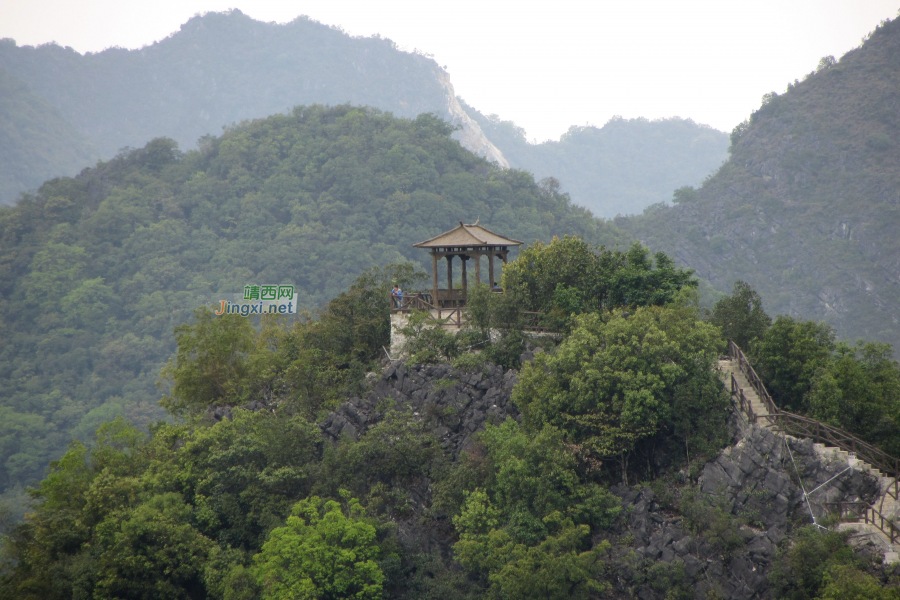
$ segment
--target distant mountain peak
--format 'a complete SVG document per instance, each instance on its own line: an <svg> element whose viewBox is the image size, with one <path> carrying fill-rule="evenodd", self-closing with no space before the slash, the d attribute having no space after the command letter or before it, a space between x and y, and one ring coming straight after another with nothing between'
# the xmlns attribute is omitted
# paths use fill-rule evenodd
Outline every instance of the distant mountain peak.
<svg viewBox="0 0 900 600"><path fill-rule="evenodd" d="M286 24L264 23L233 9L225 12L211 12L191 17L176 33L138 50L112 48L96 53L65 52L57 45L19 47L12 41L0 44L0 67L25 83L32 92L56 110L107 159L124 147L139 147L160 135L175 139L183 149L192 148L201 136L219 133L223 126L289 111L297 105L368 105L409 119L428 111L462 128L456 137L463 146L503 166L509 166L503 155L459 106L446 72L429 57L400 50L392 41L378 37L352 37L341 30L302 16Z"/></svg>

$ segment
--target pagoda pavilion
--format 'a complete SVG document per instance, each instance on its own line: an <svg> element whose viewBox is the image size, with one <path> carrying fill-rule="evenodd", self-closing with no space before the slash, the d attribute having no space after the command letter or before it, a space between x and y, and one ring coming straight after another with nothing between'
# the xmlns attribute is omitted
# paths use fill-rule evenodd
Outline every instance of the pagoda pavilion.
<svg viewBox="0 0 900 600"><path fill-rule="evenodd" d="M433 274L432 305L437 308L446 308L465 305L468 284L467 275L467 264L470 259L475 258L475 283L481 283L481 256L488 256L488 284L493 286L495 282L494 267L494 257L498 258L506 265L509 248L520 246L523 242L507 238L490 231L477 223L465 225L461 220L458 227L425 241L415 244L415 248L431 249ZM441 257L447 260L447 289L438 289L438 261ZM458 257L461 263L461 289L453 289L453 261Z"/></svg>

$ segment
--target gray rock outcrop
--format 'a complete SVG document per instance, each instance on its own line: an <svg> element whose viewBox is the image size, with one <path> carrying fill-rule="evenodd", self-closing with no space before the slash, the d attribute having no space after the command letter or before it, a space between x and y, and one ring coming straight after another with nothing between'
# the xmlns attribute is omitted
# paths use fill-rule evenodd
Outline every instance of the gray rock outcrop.
<svg viewBox="0 0 900 600"><path fill-rule="evenodd" d="M645 599L664 599L674 585L691 591L698 600L717 594L723 598L738 600L771 597L768 577L779 546L792 528L820 520L826 513L825 502L865 500L870 503L878 493L877 481L870 474L848 468L847 462L832 460L816 452L811 441L782 436L754 425L743 432L741 439L705 466L698 482L698 498L706 508L699 518L710 521L697 523L673 511L669 500L661 499L650 489L632 489L622 486L611 488L626 508L613 535L599 534L595 540L609 539L613 546L610 563L614 571L617 592Z"/></svg>
<svg viewBox="0 0 900 600"><path fill-rule="evenodd" d="M516 372L488 364L482 371L469 372L457 371L448 364L430 365L409 365L398 363L387 368L365 398L352 397L319 424L326 438L336 442L344 435L357 440L359 435L382 421L388 409L407 411L440 441L444 449L455 458L474 443L474 435L484 429L485 423L500 424L509 417L518 418L518 413L511 401L511 391L517 380Z"/></svg>
<svg viewBox="0 0 900 600"><path fill-rule="evenodd" d="M613 486L610 491L622 500L623 512L611 529L595 533L594 544L607 540L612 546L605 558L611 597L664 600L674 591L704 600L710 597L739 600L772 598L769 576L780 545L786 544L795 528L823 519L827 502L873 501L879 492L877 480L867 473L851 468L846 460L817 451L811 441L784 436L757 426L749 427L734 419L736 442L706 464L694 486L683 473L680 483L660 493L646 487ZM460 372L447 365L407 365L399 362L371 379L371 390L364 398L354 397L345 402L319 424L325 439L333 443L357 438L382 421L390 410L403 411L436 437L453 460L474 444L476 435L488 422L500 423L509 417L520 419L510 397L517 373L489 365L479 372ZM421 517L428 502L427 484L416 497L421 501L415 517L397 522L404 544L426 545L452 560L453 531Z"/></svg>

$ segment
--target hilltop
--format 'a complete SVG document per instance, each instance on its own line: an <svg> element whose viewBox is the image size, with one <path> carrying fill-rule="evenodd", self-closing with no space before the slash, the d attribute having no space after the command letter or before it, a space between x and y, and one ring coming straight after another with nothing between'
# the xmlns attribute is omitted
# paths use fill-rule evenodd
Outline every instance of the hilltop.
<svg viewBox="0 0 900 600"><path fill-rule="evenodd" d="M159 418L157 375L174 348L173 328L189 319L195 308L241 291L245 285L289 282L297 286L301 307L313 310L339 294L366 268L404 261L430 268L430 259L411 245L453 227L460 220L480 220L508 236L530 242L575 233L595 243L626 241L614 228L576 207L550 181L538 186L527 172L503 169L464 149L451 138L451 126L430 115L404 120L376 110L342 106L333 108L309 107L232 127L220 136L207 138L200 149L181 153L173 140L159 139L71 178L53 179L15 207L0 208L0 371L0 452L0 485L4 489L39 479L49 460L57 458L73 436L88 439L96 425L121 413L140 425Z"/></svg>
<svg viewBox="0 0 900 600"><path fill-rule="evenodd" d="M622 228L654 247L665 250L725 292L735 280L742 279L759 291L770 311L826 321L836 327L840 336L900 343L900 154L900 110L896 101L900 80L900 21L881 24L860 47L836 60L828 56L804 80L791 83L784 94L767 94L760 109L732 133L731 159L697 190L686 188L676 194L677 207L654 206L635 218L616 220Z"/></svg>
<svg viewBox="0 0 900 600"><path fill-rule="evenodd" d="M155 425L146 436L120 419L100 426L91 447L75 441L33 493L36 508L3 537L0 600L62 600L74 597L108 598L263 599L330 597L369 600L513 598L527 600L594 600L599 597L668 599L858 598L896 600L900 567L865 537L855 552L827 506L876 505L882 492L877 474L847 454L748 423L736 412L721 379L721 330L681 301L691 278L660 252L651 260L640 246L623 253L592 247L573 237L524 250L504 275L504 295L470 287L468 321L457 337L440 329L421 329L408 339L422 360L375 362L389 336L389 281L360 280L328 304L320 321L289 324L265 318L259 331L243 317L200 310L180 328L164 404L183 420ZM570 325L555 341L542 335L545 350L506 353L528 339L508 309L510 298L555 304ZM478 352L462 345L480 340Z"/></svg>

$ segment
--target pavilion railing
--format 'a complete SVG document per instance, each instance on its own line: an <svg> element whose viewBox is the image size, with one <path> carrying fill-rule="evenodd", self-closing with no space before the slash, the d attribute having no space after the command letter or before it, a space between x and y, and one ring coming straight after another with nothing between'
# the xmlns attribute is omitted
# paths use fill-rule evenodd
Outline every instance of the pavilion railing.
<svg viewBox="0 0 900 600"><path fill-rule="evenodd" d="M731 376L731 393L736 396L741 408L748 416L748 421L755 423L762 418L774 429L793 436L813 439L816 442L837 447L856 456L893 479L882 497L882 506L885 497L890 496L895 499L900 499L900 459L892 456L872 445L839 428L824 424L808 417L794 414L777 407L760 379L741 350L734 342L729 341L729 353L732 361L736 362L766 408L769 414L754 415L751 403L745 397L733 374Z"/></svg>
<svg viewBox="0 0 900 600"><path fill-rule="evenodd" d="M459 328L464 323L463 314L464 310L462 307L448 308L443 308L430 303L431 295L424 293L416 293L414 294L404 295L398 307L395 303L390 312L401 312L424 311L429 313L436 320L441 321L448 320L447 324L453 325Z"/></svg>
<svg viewBox="0 0 900 600"><path fill-rule="evenodd" d="M444 323L459 328L465 323L465 307L442 308L431 303L432 295L427 293L404 294L398 306L396 299L392 298L391 313L405 313L415 311L424 311L429 313L433 319L440 321L449 320ZM550 334L558 333L554 327L547 324L544 313L525 311L521 311L523 330L531 333Z"/></svg>

